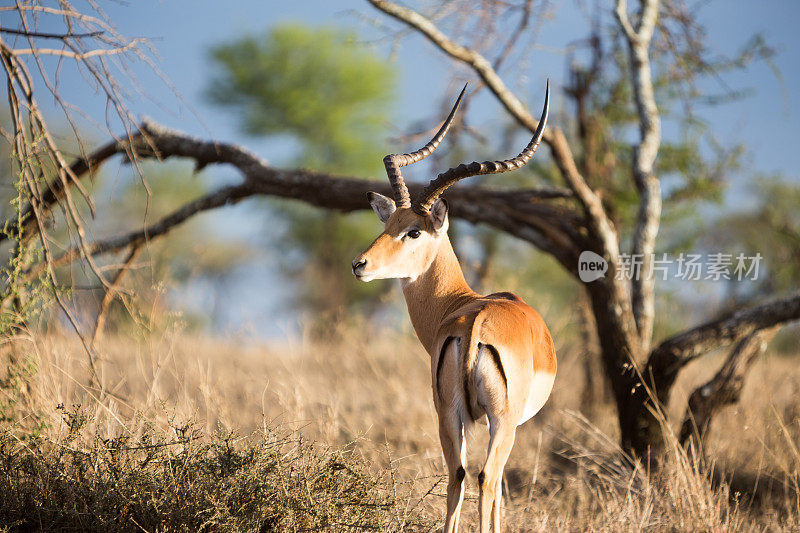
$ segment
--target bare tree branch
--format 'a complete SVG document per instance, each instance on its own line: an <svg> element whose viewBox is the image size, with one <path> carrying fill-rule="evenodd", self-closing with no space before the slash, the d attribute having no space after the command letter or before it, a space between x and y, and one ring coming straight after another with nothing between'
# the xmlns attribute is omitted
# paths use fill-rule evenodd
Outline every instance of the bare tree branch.
<svg viewBox="0 0 800 533"><path fill-rule="evenodd" d="M105 292L99 307L91 340L92 347L96 350L98 341L103 335L107 317L111 304L119 292L119 288L124 277L130 269L131 266L141 250L141 246L133 246L130 251L127 257L111 281L110 288Z"/></svg>
<svg viewBox="0 0 800 533"><path fill-rule="evenodd" d="M97 49L84 52L77 52L69 50L42 48L41 47L22 49L14 49L15 56L32 55L49 55L66 57L80 61L101 56L107 56L125 53L133 49L139 44L144 41L141 39L135 39L121 47L102 49Z"/></svg>
<svg viewBox="0 0 800 533"><path fill-rule="evenodd" d="M679 436L679 442L685 446L691 438L698 452L702 450L706 435L714 416L725 406L738 402L744 383L748 371L758 356L764 352L768 344L778 331L777 327L749 334L734 347L717 373L707 382L696 388L690 396Z"/></svg>
<svg viewBox="0 0 800 533"><path fill-rule="evenodd" d="M230 164L239 170L243 179L243 184L224 187L186 204L151 225L116 237L75 246L50 260L53 267L63 266L78 259L119 252L132 247L137 247L168 232L200 212L235 203L251 196L264 195L301 200L314 206L349 211L369 209L365 194L371 190L390 195L389 183L334 175L302 169L277 169L246 149L235 145L202 140L146 121L130 146L127 141L113 141L72 164L71 169L78 176L85 176L117 153L129 157L166 159L170 157L191 158L199 168L211 164ZM554 256L574 272L579 252L580 217L567 207L547 204L541 200L569 198L572 192L562 189L491 190L480 187L456 186L447 191L453 215L474 223L486 223L532 243ZM56 181L47 194L42 195L44 205L56 203L70 186L70 182ZM46 264L38 264L26 271L29 278L39 275L45 268ZM421 184L408 184L412 193L417 194L424 188ZM33 228L28 231L33 235L37 234Z"/></svg>
<svg viewBox="0 0 800 533"><path fill-rule="evenodd" d="M58 39L63 40L71 38L88 38L97 37L103 34L103 31L98 31L82 33L51 33L36 31L17 30L9 28L0 28L0 32L28 37L39 38Z"/></svg>
<svg viewBox="0 0 800 533"><path fill-rule="evenodd" d="M626 0L617 0L616 15L628 43L634 99L639 117L640 129L640 142L634 147L633 160L633 177L640 199L636 222L633 234L632 254L641 259L641 275L632 277L631 286L631 301L643 351L647 350L651 341L654 319L654 290L655 278L651 273L654 249L660 221L662 204L660 182L654 174L654 165L660 145L660 117L655 101L649 57L649 48L657 19L659 6L659 0L641 0L641 10L638 30L634 29L628 17Z"/></svg>
<svg viewBox="0 0 800 533"><path fill-rule="evenodd" d="M668 398L669 391L681 368L694 359L712 350L730 343L738 342L758 331L800 319L800 293L796 293L788 297L771 300L762 304L739 309L727 316L708 322L664 340L652 350L648 360L645 375L647 379L652 379L657 394L665 405Z"/></svg>

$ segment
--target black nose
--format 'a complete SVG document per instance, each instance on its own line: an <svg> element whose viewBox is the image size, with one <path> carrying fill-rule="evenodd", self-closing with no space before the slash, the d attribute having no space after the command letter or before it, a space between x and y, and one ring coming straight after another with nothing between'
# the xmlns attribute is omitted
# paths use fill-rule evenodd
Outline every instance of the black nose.
<svg viewBox="0 0 800 533"><path fill-rule="evenodd" d="M360 268L365 266L367 262L365 258L360 260L354 260L352 264L352 268L354 273Z"/></svg>

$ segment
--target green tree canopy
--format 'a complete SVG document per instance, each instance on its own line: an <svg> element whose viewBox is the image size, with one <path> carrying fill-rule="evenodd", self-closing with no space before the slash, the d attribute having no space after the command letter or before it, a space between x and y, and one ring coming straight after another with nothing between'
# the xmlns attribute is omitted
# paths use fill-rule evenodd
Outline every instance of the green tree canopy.
<svg viewBox="0 0 800 533"><path fill-rule="evenodd" d="M209 100L237 112L243 131L253 135L277 136L288 135L300 143L300 152L292 163L330 172L377 175L382 172L383 126L393 98L394 70L357 42L354 33L334 28L310 28L298 25L283 25L257 36L248 36L234 42L213 47L211 57L218 69L207 90ZM341 215L294 204L274 203L275 208L285 222L281 238L279 260L288 275L300 281L301 291L297 304L312 314L314 329L318 334L328 334L335 323L347 316L346 307L372 305L385 289L385 284L360 284L353 279L348 266L358 247L374 233L375 223L370 214Z"/></svg>
<svg viewBox="0 0 800 533"><path fill-rule="evenodd" d="M370 172L378 168L374 157L382 145L378 140L393 94L395 79L394 71L357 42L353 33L333 28L310 28L298 25L277 26L263 36L248 36L234 42L213 47L211 57L220 69L206 92L214 103L232 108L238 112L243 131L255 135L292 135L302 143L301 163L321 169L342 172Z"/></svg>

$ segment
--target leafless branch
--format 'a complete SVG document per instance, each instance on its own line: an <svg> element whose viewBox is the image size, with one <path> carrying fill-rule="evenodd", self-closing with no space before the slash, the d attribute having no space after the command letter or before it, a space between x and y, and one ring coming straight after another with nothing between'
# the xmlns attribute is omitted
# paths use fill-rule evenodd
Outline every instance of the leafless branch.
<svg viewBox="0 0 800 533"><path fill-rule="evenodd" d="M110 238L88 243L84 246L75 246L54 257L50 261L54 267L64 266L88 255L94 257L106 254L120 252L131 247L139 247L165 234L198 213L226 205L231 205L248 196L252 195L252 188L249 184L222 188L184 205L158 221L143 228ZM27 271L27 276L36 276L45 268L45 264L37 264Z"/></svg>
<svg viewBox="0 0 800 533"><path fill-rule="evenodd" d="M141 250L141 246L132 246L125 260L112 279L109 288L105 291L99 307L91 340L92 347L96 350L98 341L103 335L108 313L110 309L111 304L119 292L119 288L124 277L129 271L131 266Z"/></svg>
<svg viewBox="0 0 800 533"><path fill-rule="evenodd" d="M660 182L654 174L654 165L660 145L660 117L655 101L649 57L649 49L658 15L659 0L641 0L641 9L638 28L634 29L628 17L626 0L617 0L616 15L628 43L634 99L639 117L640 129L640 141L634 149L633 166L633 177L640 199L636 222L633 234L632 254L641 259L641 270L644 274L633 279L631 283L631 301L642 348L646 352L651 341L654 319L654 293L655 277L650 275L656 238L660 221L662 204Z"/></svg>
<svg viewBox="0 0 800 533"><path fill-rule="evenodd" d="M0 28L0 32L10 34L36 38L57 39L63 40L71 38L87 38L102 36L103 31L98 31L82 33L51 33L35 31L16 30L9 28Z"/></svg>
<svg viewBox="0 0 800 533"><path fill-rule="evenodd" d="M97 49L85 52L77 52L69 50L44 48L39 47L35 48L18 49L14 49L15 56L34 55L47 55L60 56L82 61L92 58L102 56L107 56L125 53L135 48L139 43L144 42L142 39L135 39L119 48Z"/></svg>
<svg viewBox="0 0 800 533"><path fill-rule="evenodd" d="M159 158L179 157L193 159L198 167L214 164L230 164L239 170L243 179L242 184L224 187L186 204L149 226L115 237L72 247L49 261L55 268L83 258L118 252L141 245L166 233L200 212L235 203L252 196L265 195L301 200L312 205L344 211L367 209L366 192L374 191L390 194L388 183L333 175L304 169L277 169L245 149L235 145L202 140L146 121L140 128L142 133L135 135L133 146L126 141L111 141L86 157L78 160L70 166L77 176L84 176L117 153L140 158ZM475 223L485 223L529 241L568 264L573 271L577 262L579 233L574 230L580 223L579 217L566 207L546 204L542 200L555 200L572 197L569 190L553 189L490 190L480 187L454 187L445 195L451 203L453 215ZM54 203L70 188L70 183L50 187L51 195L42 195L44 201ZM46 267L45 263L31 267L27 272L28 277L38 276ZM417 194L422 191L422 184L408 184L412 193ZM498 209L486 209L487 201Z"/></svg>
<svg viewBox="0 0 800 533"><path fill-rule="evenodd" d="M662 401L666 399L672 384L681 368L694 359L710 351L725 345L743 340L750 335L764 329L800 319L800 292L787 297L771 300L762 304L738 309L729 315L700 325L666 339L653 349L649 357L645 374L647 378L653 377L655 389Z"/></svg>
<svg viewBox="0 0 800 533"><path fill-rule="evenodd" d="M779 328L770 328L749 334L734 347L717 373L707 382L696 388L690 396L679 436L679 442L684 446L692 439L697 451L701 451L712 419L723 407L738 402L747 372L759 355L764 352L768 344L777 332Z"/></svg>

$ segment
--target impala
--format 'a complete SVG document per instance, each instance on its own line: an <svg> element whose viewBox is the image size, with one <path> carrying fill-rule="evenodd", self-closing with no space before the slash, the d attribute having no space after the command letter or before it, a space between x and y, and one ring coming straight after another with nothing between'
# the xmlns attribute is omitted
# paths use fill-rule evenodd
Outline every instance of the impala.
<svg viewBox="0 0 800 533"><path fill-rule="evenodd" d="M490 520L494 531L499 531L503 471L514 442L517 426L532 418L543 406L550 394L556 373L555 350L549 331L540 315L513 293L504 292L481 296L468 286L448 237L448 205L440 196L446 189L461 179L477 175L501 173L517 169L529 162L541 140L549 111L549 82L542 115L531 142L517 157L503 161L463 164L438 175L413 202L399 168L421 160L436 149L448 131L464 94L465 87L439 131L427 145L413 153L388 155L383 159L395 200L376 193L368 193L370 204L385 226L384 230L370 246L353 260L352 269L359 281L399 277L415 332L431 358L433 398L438 417L440 440L448 470L447 506L444 533L457 531L463 497L466 460L465 434L473 423L488 421L490 437L486 460L478 476L480 532L488 532Z"/></svg>

